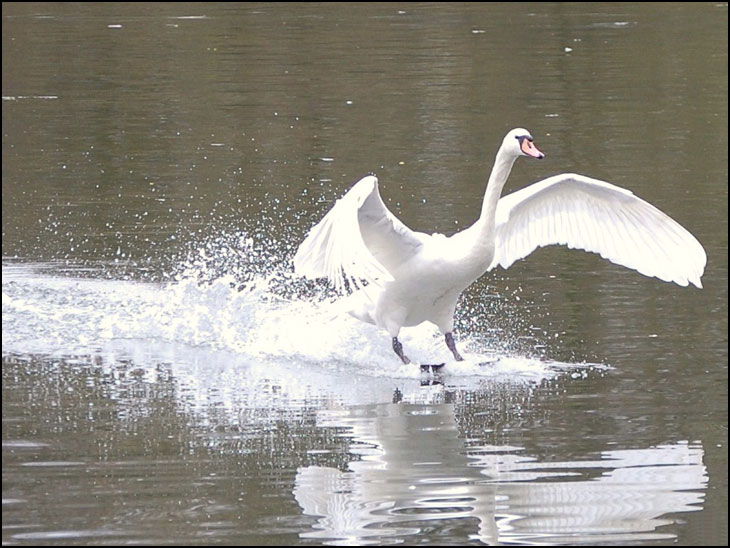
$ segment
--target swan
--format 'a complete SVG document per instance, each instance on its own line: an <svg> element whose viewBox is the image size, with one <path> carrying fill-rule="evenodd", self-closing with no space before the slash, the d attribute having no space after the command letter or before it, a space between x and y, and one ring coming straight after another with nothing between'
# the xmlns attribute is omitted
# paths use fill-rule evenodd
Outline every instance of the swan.
<svg viewBox="0 0 730 548"><path fill-rule="evenodd" d="M674 220L630 191L604 181L573 173L552 176L501 198L500 196L517 157L541 159L545 156L536 146L529 131L518 127L508 132L499 149L486 187L480 216L474 224L451 236L412 231L387 208L379 193L377 176L370 174L357 182L308 233L293 258L295 274L312 279L326 276L338 291L355 289L349 297L348 312L357 318L386 329L392 339L392 348L403 363L410 363L397 336L401 328L431 321L444 334L445 342L457 362L463 359L456 346L453 335L455 309L459 295L484 273L500 265L505 269L541 246L557 244L596 253L612 262L635 270L644 275L685 286L690 283L700 288L707 255L696 238Z"/></svg>

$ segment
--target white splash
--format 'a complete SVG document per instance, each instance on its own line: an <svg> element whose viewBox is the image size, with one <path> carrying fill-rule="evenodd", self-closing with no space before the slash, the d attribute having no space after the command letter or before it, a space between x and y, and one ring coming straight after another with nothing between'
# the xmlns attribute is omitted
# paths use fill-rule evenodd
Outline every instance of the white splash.
<svg viewBox="0 0 730 548"><path fill-rule="evenodd" d="M345 314L332 294L326 288L295 280L286 256L275 258L281 247L272 242L259 246L245 234L224 235L192 250L170 282L156 283L49 275L49 265L4 264L2 268L2 355L80 356L118 354L120 347L151 368L161 360L169 360L172 347L175 363L201 364L201 352L216 362L215 353L224 353L226 360L261 368L265 372L277 367L294 380L312 376L358 378L421 379L420 368L412 364L402 365L393 353L386 333ZM402 331L401 339L414 360L429 363L447 363L442 375L467 379L493 378L532 383L587 366L553 362L543 359L507 353L503 350L490 350L489 342L463 332L458 342L467 360L454 362L435 327L426 324Z"/></svg>

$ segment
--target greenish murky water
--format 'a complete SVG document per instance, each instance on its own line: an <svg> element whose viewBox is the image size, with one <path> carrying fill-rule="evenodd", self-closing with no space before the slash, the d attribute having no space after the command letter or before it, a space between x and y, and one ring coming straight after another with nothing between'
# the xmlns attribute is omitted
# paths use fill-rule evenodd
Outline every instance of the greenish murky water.
<svg viewBox="0 0 730 548"><path fill-rule="evenodd" d="M727 82L727 4L63 4L3 3L3 153L2 166L3 544L640 544L721 545L727 544ZM506 192L556 173L576 171L629 188L685 225L703 243L709 259L701 291L652 280L586 253L558 248L541 249L508 270L492 270L464 293L457 311L457 340L467 359L432 377L397 363L387 333L337 313L331 291L294 277L290 260L306 232L359 177L375 171L388 206L413 229L450 234L474 222L494 154L506 130L529 127L546 160L516 165ZM404 330L402 340L416 359L448 359L448 352L432 326Z"/></svg>

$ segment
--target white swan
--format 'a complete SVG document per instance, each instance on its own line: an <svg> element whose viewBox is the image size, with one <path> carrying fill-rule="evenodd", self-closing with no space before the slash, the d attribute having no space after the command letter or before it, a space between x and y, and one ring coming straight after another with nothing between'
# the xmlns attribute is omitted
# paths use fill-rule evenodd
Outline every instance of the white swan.
<svg viewBox="0 0 730 548"><path fill-rule="evenodd" d="M699 288L707 257L703 247L687 230L661 211L624 189L603 181L571 173L550 177L504 197L500 196L515 160L520 156L542 159L544 155L537 149L529 132L519 127L510 131L503 140L489 178L479 219L471 226L450 237L411 231L389 211L380 197L377 178L370 174L356 183L309 232L294 258L295 273L309 278L328 277L339 291L348 285L357 289L352 296L351 315L387 330L392 338L393 349L404 363L410 363L397 337L401 328L431 321L445 334L445 342L456 360L462 360L452 336L456 303L461 292L487 271L498 265L506 268L541 246L560 244L597 253L610 261L636 270L642 274L686 286L691 283Z"/></svg>

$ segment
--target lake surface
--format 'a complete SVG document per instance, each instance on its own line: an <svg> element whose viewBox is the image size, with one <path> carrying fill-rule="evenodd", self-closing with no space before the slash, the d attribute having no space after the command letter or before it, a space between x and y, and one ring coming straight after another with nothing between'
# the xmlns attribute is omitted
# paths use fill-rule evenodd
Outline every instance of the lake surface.
<svg viewBox="0 0 730 548"><path fill-rule="evenodd" d="M164 4L2 4L2 176L3 544L16 544L632 544L727 545L728 259L728 4ZM573 170L629 188L679 221L703 243L709 257L701 291L647 278L589 254L557 247L540 250L506 270L492 270L465 292L457 310L456 340L467 359L434 377L397 362L386 333L341 314L331 289L295 278L290 260L306 232L357 179L374 171L387 204L412 229L451 234L475 220L492 160L505 132L518 125L530 129L546 160L517 162L506 192L554 174ZM417 361L448 360L449 354L435 328L425 325L402 331L403 344Z"/></svg>

